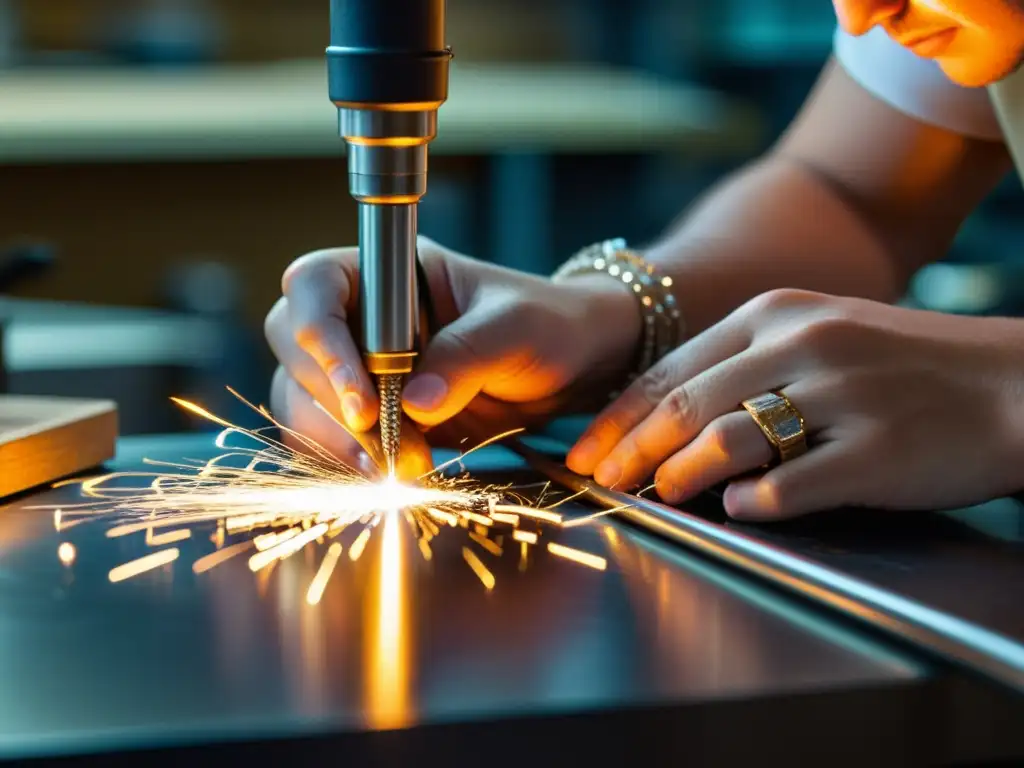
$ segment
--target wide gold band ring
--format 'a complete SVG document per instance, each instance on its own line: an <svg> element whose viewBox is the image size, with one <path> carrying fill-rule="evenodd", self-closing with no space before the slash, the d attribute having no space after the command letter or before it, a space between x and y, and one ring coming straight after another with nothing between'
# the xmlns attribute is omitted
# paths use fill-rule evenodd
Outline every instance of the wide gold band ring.
<svg viewBox="0 0 1024 768"><path fill-rule="evenodd" d="M777 454L781 463L787 462L804 454L807 450L807 444L804 419L799 411L785 395L780 392L769 392L742 402L742 406L749 413Z"/></svg>

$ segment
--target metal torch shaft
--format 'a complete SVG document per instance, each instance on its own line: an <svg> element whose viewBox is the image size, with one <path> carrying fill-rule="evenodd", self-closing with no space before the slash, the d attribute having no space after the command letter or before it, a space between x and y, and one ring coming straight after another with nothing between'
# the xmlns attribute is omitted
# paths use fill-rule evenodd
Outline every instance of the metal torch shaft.
<svg viewBox="0 0 1024 768"><path fill-rule="evenodd" d="M360 286L364 352L369 372L377 376L380 392L380 431L389 471L393 472L400 445L401 395L404 376L411 371L416 352L417 321L416 256L417 204L426 191L427 147L436 135L438 108L447 100L449 64L453 54L445 43L445 0L331 0L331 38L327 53L329 97L339 110L339 131L348 144L349 192L360 206Z"/></svg>
<svg viewBox="0 0 1024 768"><path fill-rule="evenodd" d="M405 375L411 371L413 365L418 313L415 260L416 256L417 208L415 204L360 203L360 299L365 357L368 370L378 377L380 400L379 424L383 451L391 473L399 451L401 423L401 395Z"/></svg>

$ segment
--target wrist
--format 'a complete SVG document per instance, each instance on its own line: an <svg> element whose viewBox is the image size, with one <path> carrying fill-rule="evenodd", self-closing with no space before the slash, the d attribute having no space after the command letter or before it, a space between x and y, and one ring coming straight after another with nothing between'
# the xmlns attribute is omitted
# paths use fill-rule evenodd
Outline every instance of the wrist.
<svg viewBox="0 0 1024 768"><path fill-rule="evenodd" d="M639 347L643 337L643 319L632 291L626 284L599 273L576 275L561 282L561 286L580 301L579 323L585 346L586 374L595 386L609 392L622 386L635 367Z"/></svg>

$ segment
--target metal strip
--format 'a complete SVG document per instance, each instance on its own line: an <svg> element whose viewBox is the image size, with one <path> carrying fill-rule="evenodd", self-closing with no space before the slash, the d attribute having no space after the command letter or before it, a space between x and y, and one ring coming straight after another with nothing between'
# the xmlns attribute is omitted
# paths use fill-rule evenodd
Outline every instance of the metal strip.
<svg viewBox="0 0 1024 768"><path fill-rule="evenodd" d="M608 509L622 508L614 514L649 531L756 575L786 589L921 647L955 664L964 666L1024 693L1024 646L1002 635L886 591L717 524L655 502L601 487L590 480L576 475L560 464L518 441L511 441L508 447L553 481L584 494L586 498Z"/></svg>

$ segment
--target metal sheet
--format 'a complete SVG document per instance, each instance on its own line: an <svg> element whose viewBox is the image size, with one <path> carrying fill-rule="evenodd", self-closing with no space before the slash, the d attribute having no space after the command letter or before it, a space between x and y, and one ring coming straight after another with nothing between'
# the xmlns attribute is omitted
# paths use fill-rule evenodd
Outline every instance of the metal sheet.
<svg viewBox="0 0 1024 768"><path fill-rule="evenodd" d="M928 671L907 654L731 573L622 527L604 524L560 532L558 541L608 557L603 573L532 550L523 570L519 551L505 542L501 558L476 549L497 580L489 593L461 558L461 528L441 535L428 563L411 542L386 525L356 563L343 556L319 606L309 606L304 597L326 547L313 545L265 574L251 574L244 555L197 575L190 564L215 548L209 529L194 529L176 562L119 584L108 581L110 568L151 551L140 534L110 540L102 524L88 523L55 534L51 515L26 508L34 504L72 501L77 491L65 488L20 500L0 513L0 757L55 755L332 734L347 737L348 754L403 762L375 741L352 740L377 730L415 726L417 748L439 749L438 756L486 759L491 764L528 755L544 763L544 734L569 736L554 749L574 756L688 758L690 763L786 754L800 738L806 756L830 756L830 764L898 762L919 747L923 710L916 704ZM136 467L140 453L167 460L203 457L209 437L123 442L118 468ZM479 455L476 468L510 477L506 454ZM56 553L61 542L73 543L78 554L72 568L61 564ZM857 717L861 736L853 743L840 743L850 717ZM728 739L735 717L743 717L746 737ZM295 758L316 741L288 742ZM501 742L472 740L471 733L500 734ZM483 743L496 754L472 755ZM814 715L816 725L809 734L805 718Z"/></svg>

